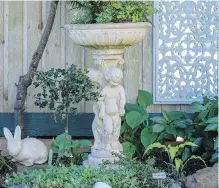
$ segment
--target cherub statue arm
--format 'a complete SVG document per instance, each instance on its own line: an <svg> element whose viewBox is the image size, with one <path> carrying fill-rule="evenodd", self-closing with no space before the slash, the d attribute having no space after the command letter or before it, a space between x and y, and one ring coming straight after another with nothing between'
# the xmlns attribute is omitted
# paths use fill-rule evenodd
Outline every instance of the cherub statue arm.
<svg viewBox="0 0 219 188"><path fill-rule="evenodd" d="M104 89L103 89L100 94L99 98L98 99L98 105L100 110L99 114L99 118L102 119L104 118L105 114L105 105L104 101L105 95Z"/></svg>
<svg viewBox="0 0 219 188"><path fill-rule="evenodd" d="M126 101L124 88L121 86L120 89L120 94L119 109L120 114L122 117L125 113L125 109L124 111Z"/></svg>

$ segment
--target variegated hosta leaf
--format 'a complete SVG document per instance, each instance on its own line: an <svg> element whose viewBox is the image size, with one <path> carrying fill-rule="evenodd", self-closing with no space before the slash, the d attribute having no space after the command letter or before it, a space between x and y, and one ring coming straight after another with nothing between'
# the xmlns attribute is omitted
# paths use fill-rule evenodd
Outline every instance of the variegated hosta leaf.
<svg viewBox="0 0 219 188"><path fill-rule="evenodd" d="M146 153L151 150L156 148L160 148L164 149L164 151L168 152L168 148L164 145L163 145L158 142L157 142L155 143L154 143L148 146L145 152Z"/></svg>
<svg viewBox="0 0 219 188"><path fill-rule="evenodd" d="M178 173L183 163L183 161L181 159L177 158L175 158L175 166Z"/></svg>

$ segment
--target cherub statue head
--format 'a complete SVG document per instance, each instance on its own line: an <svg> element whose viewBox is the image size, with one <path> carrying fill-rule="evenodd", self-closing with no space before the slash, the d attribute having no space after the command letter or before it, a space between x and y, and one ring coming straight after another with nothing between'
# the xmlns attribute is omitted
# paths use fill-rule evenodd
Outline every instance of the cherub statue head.
<svg viewBox="0 0 219 188"><path fill-rule="evenodd" d="M104 76L105 78L108 83L111 87L114 87L120 84L123 77L123 74L121 69L119 68L110 68L106 70L105 69Z"/></svg>
<svg viewBox="0 0 219 188"><path fill-rule="evenodd" d="M91 68L87 70L89 71L88 72L87 75L93 83L95 86L99 86L102 85L102 74L99 70Z"/></svg>

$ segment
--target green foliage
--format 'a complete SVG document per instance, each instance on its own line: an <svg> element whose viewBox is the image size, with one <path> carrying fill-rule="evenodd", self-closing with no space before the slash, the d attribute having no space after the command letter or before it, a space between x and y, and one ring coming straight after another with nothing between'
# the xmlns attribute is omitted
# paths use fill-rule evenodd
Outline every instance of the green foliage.
<svg viewBox="0 0 219 188"><path fill-rule="evenodd" d="M163 111L162 113L163 115L161 116L157 116L150 119L151 121L152 119L152 132L157 133L159 134L158 139L159 140L166 139L170 139L175 140L177 136L183 137L184 139L188 139L191 137L193 129L192 120L189 119L187 115L183 112L179 111L175 111L167 112Z"/></svg>
<svg viewBox="0 0 219 188"><path fill-rule="evenodd" d="M145 153L150 153L152 149L153 150L157 148L162 150L168 153L170 164L173 167L175 167L171 169L173 170L171 171L176 170L178 177L182 177L185 175L184 170L184 169L189 161L192 160L199 160L202 164L201 168L202 167L206 167L205 161L199 156L195 156L193 155L190 157L188 156L184 156L186 155L185 151L190 151L189 150L187 150L187 146L193 147L197 147L197 145L191 142L186 142L182 144L175 146L167 145L169 146L162 145L161 143L157 142L152 144L145 150ZM191 165L190 166L191 168Z"/></svg>
<svg viewBox="0 0 219 188"><path fill-rule="evenodd" d="M44 108L48 106L50 110L54 110L57 113L61 114L64 119L65 119L68 112L75 112L76 110L75 104L78 103L84 99L86 101L92 100L96 100L98 95L95 91L95 87L93 86L92 82L86 74L88 72L77 69L75 65L71 65L68 69L55 69L53 68L48 71L43 72L41 71L37 72L35 77L35 81L33 84L35 88L40 87L42 92L37 93L36 96L37 100L35 101L35 105L39 106L40 108Z"/></svg>
<svg viewBox="0 0 219 188"><path fill-rule="evenodd" d="M77 108L73 106L83 100L87 101L91 100L92 101L97 99L98 93L94 91L96 90L92 82L86 74L87 72L77 68L75 65L71 65L69 69L55 69L53 68L48 71L44 72L41 71L36 73L35 80L33 84L36 88L40 87L42 91L36 94L36 99L35 104L41 108L45 108L47 105L51 111L52 110L61 115L62 119L66 119L65 133L56 137L56 139L51 142L51 146L53 153L58 153L58 157L56 162L57 164L62 156L67 156L72 157L72 161L78 158L74 151L74 147L80 147L76 144L83 144L79 142L72 144L71 137L68 133L68 114L71 113L76 112Z"/></svg>
<svg viewBox="0 0 219 188"><path fill-rule="evenodd" d="M12 171L14 165L10 158L7 158L3 156L2 157L0 153L0 175L3 174L7 173L11 171Z"/></svg>
<svg viewBox="0 0 219 188"><path fill-rule="evenodd" d="M91 100L92 101L97 99L98 93L94 91L96 90L92 82L86 74L86 71L82 71L81 69L77 69L75 65L71 65L69 69L55 69L53 68L48 71L44 72L40 71L36 74L35 78L35 82L33 84L35 88L40 87L42 91L36 94L36 99L35 104L41 108L45 108L47 105L51 111L52 110L61 115L63 119L66 119L66 123L65 132L68 133L68 116L69 112L76 112L77 108L73 105L83 100L87 101Z"/></svg>
<svg viewBox="0 0 219 188"><path fill-rule="evenodd" d="M122 1L69 1L68 3L71 5L72 9L79 9L75 19L74 18L73 23L79 24L94 23L108 23L135 22L144 22L149 21L149 17L153 14L157 12L156 11L152 6L151 2L145 1L124 1L120 0Z"/></svg>
<svg viewBox="0 0 219 188"><path fill-rule="evenodd" d="M59 165L59 162L61 158L66 157L70 158L71 165L72 164L80 164L81 160L85 158L85 152L84 154L81 150L82 147L91 147L92 145L92 143L88 140L72 140L70 135L66 134L63 134L58 136L57 135L56 139L53 139L50 144L50 145L52 152L58 154L58 156L55 163L57 164L55 165ZM51 161L52 156L51 154L49 162L50 161Z"/></svg>
<svg viewBox="0 0 219 188"><path fill-rule="evenodd" d="M120 138L121 142L130 143L134 146L130 152L133 156L134 157L142 158L143 154L143 150L144 146L145 148L156 140L158 134L154 134L149 131L149 128L147 124L149 115L148 115L147 111L147 107L152 104L152 96L149 92L141 90L139 90L138 95L138 99L137 97L138 104L131 104L127 103L125 106L126 114L124 115L123 122L120 133L121 134ZM134 151L135 148L135 153Z"/></svg>
<svg viewBox="0 0 219 188"><path fill-rule="evenodd" d="M136 146L129 142L123 142L122 144L123 150L123 154L128 157L131 158L132 158L132 157L134 154L136 150Z"/></svg>
<svg viewBox="0 0 219 188"><path fill-rule="evenodd" d="M193 120L193 124L195 128L191 138L190 137L190 141L197 142L198 147L194 150L193 151L194 154L199 155L207 162L207 164L211 166L218 162L218 157L214 157L218 155L218 99L216 96L214 99L210 99L206 97L205 96L202 103L198 102L194 102L192 103L190 109L187 111L195 113L194 114Z"/></svg>
<svg viewBox="0 0 219 188"><path fill-rule="evenodd" d="M86 166L78 166L74 165L69 167L51 167L43 169L37 170L29 170L28 173L14 174L7 177L5 183L5 187L9 187L13 185L18 184L25 182L30 182L33 184L32 188L39 188L52 187L56 188L60 187L71 188L73 187L78 188L87 188L92 187L97 182L104 182L108 184L114 188L134 188L145 187L156 188L158 187L157 180L152 179L152 174L159 171L154 167L154 159L149 159L144 163L134 160L130 160L125 158L118 161L118 168L109 168L107 164L102 165L98 168ZM167 177L163 182L163 188L167 187L170 183L174 182L171 178Z"/></svg>

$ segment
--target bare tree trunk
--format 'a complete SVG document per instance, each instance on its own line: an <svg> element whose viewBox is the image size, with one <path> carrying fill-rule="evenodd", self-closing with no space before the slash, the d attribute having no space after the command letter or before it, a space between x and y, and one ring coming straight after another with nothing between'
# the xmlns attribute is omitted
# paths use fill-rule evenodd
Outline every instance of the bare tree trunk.
<svg viewBox="0 0 219 188"><path fill-rule="evenodd" d="M50 6L50 10L46 25L39 43L37 48L32 57L31 63L30 63L28 72L24 75L19 77L19 80L17 86L17 90L16 99L14 107L15 119L15 126L19 125L23 131L24 125L24 120L25 102L27 94L27 89L32 83L33 78L37 70L38 66L43 54L45 48L52 29L56 13L58 2L59 1L52 1Z"/></svg>

